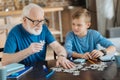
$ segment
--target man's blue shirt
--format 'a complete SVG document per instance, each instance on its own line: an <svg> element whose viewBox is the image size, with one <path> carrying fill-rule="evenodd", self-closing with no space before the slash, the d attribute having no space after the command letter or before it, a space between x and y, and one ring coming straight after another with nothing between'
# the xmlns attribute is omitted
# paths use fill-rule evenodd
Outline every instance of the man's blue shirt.
<svg viewBox="0 0 120 80"><path fill-rule="evenodd" d="M24 29L22 25L23 24L18 24L20 25L17 25L10 31L8 36L6 42L4 49L5 54L6 53L8 53L12 54L21 50L23 50L29 47L31 43L37 42L39 43L41 41L45 41L45 45L43 46L43 50L42 50L39 52L31 55L25 59L20 62L21 63L28 65L31 65L35 63L35 62L39 62L40 61L45 60L46 52L47 45L48 45L54 41L55 41L55 39L51 33L48 29L46 25L45 24L41 27L43 27L42 30L41 34L39 35L35 35L31 34Z"/></svg>
<svg viewBox="0 0 120 80"><path fill-rule="evenodd" d="M67 34L66 37L65 44L65 48L68 54L68 57L71 57L73 52L75 52L83 54L86 52L90 52L95 49L98 49L98 44L99 44L104 47L106 48L112 45L114 45L104 37L98 32L94 30L90 29L87 31L87 35L83 37L80 37L74 34L74 32L72 32L72 31Z"/></svg>

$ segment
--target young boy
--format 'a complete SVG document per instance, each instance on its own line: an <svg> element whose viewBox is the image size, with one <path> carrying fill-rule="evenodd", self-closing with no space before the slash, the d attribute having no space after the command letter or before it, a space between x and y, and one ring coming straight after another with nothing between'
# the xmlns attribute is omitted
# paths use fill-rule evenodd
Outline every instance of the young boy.
<svg viewBox="0 0 120 80"><path fill-rule="evenodd" d="M101 56L103 56L110 53L114 52L116 50L112 43L109 41L98 32L94 30L90 29L87 29L90 27L91 23L91 16L87 9L85 9L81 8L80 10L75 13L72 17L73 18L72 23L72 31L70 32L66 35L65 46L66 50L68 54L68 57L78 58L91 59L97 58ZM104 47L106 48L103 50L98 50L98 49L97 45L99 44Z"/></svg>

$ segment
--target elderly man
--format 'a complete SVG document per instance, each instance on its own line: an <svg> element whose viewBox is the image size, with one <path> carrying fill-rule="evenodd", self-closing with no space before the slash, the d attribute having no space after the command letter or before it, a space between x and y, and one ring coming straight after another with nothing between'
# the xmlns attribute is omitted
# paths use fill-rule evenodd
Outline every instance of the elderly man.
<svg viewBox="0 0 120 80"><path fill-rule="evenodd" d="M4 49L4 53L10 53L5 55L3 58L3 64L5 65L10 63L17 62L27 65L34 65L34 63L45 60L47 44L48 45L55 51L58 56L58 58L56 64L57 66L61 65L62 66L65 68L70 68L74 67L74 64L68 60L66 59L67 55L66 51L65 50L55 39L51 33L48 28L44 23L45 20L44 15L44 10L39 6L35 4L32 3L24 7L22 14L22 24L19 24L14 27L10 32L7 38L6 43Z"/></svg>

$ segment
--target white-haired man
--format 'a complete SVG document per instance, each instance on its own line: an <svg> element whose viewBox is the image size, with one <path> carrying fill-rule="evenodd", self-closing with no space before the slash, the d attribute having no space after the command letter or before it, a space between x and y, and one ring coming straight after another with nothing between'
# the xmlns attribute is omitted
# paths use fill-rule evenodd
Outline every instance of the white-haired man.
<svg viewBox="0 0 120 80"><path fill-rule="evenodd" d="M32 3L24 7L22 14L22 24L19 24L14 27L10 32L7 38L6 43L4 49L4 53L10 53L5 55L3 58L3 63L4 65L15 62L19 62L24 64L27 65L34 65L34 63L45 60L47 44L48 45L54 50L58 56L58 60L57 58L56 64L57 66L60 65L64 67L65 68L70 68L74 67L74 64L68 60L66 59L67 55L66 51L65 50L55 39L44 23L45 20L44 15L44 10L39 6L35 4Z"/></svg>

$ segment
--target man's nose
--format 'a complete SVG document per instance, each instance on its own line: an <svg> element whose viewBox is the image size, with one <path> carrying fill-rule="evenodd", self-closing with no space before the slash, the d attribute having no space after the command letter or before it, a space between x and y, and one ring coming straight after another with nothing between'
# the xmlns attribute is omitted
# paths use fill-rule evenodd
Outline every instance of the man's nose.
<svg viewBox="0 0 120 80"><path fill-rule="evenodd" d="M36 27L41 27L42 25L43 24L40 23L36 24Z"/></svg>

